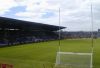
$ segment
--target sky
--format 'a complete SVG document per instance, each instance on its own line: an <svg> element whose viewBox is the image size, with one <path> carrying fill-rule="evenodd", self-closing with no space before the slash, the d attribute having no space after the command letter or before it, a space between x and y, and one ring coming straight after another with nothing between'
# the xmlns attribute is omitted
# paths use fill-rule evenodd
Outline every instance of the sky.
<svg viewBox="0 0 100 68"><path fill-rule="evenodd" d="M99 8L100 4L100 0L0 0L0 15L1 17L5 17L17 19L29 21L40 23L48 24L53 25L58 25L59 27L59 7L60 9L60 26L68 27L64 30L69 31L91 31L92 27L91 20L91 4L92 2L93 22L93 30L97 31L100 27L100 6Z"/></svg>

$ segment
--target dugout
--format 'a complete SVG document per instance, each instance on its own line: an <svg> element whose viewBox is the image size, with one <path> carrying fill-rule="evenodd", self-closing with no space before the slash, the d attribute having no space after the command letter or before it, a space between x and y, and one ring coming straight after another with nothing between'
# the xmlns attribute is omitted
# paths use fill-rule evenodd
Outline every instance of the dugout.
<svg viewBox="0 0 100 68"><path fill-rule="evenodd" d="M36 22L32 22L20 20L9 18L4 17L0 17L0 45L2 46L9 45L20 44L34 42L46 41L51 40L55 40L59 38L57 33L55 32L58 31L60 29L62 29L66 27L51 25L38 23Z"/></svg>

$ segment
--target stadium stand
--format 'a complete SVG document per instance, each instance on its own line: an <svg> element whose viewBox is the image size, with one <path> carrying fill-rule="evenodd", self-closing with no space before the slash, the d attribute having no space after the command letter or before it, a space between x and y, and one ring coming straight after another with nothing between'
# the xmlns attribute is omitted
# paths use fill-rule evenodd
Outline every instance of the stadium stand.
<svg viewBox="0 0 100 68"><path fill-rule="evenodd" d="M60 29L62 29L66 27L52 25L44 24L33 22L26 21L14 19L4 17L0 17L0 46L10 45L21 44L34 42L38 42L52 40L57 40L58 38L58 34L55 32L58 31Z"/></svg>

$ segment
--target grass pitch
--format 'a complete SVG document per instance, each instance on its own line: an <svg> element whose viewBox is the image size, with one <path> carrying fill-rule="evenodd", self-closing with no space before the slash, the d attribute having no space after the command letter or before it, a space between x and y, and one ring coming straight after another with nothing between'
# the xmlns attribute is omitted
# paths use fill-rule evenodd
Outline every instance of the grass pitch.
<svg viewBox="0 0 100 68"><path fill-rule="evenodd" d="M0 48L0 63L5 63L14 65L14 68L53 68L55 65L57 52L58 52L59 45L58 41L50 41L48 42L35 43L29 44L25 44L20 46L19 44L19 46L15 46ZM69 40L61 40L61 51L64 52L78 52L87 53L91 52L91 40L89 39L71 39ZM94 68L100 68L100 49L99 42L100 44L100 39L95 39L94 42L94 49L93 64Z"/></svg>

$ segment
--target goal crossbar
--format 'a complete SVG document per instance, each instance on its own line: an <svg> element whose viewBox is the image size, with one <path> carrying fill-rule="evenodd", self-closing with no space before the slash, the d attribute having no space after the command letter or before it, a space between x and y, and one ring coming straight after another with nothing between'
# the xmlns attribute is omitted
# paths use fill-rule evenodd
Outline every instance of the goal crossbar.
<svg viewBox="0 0 100 68"><path fill-rule="evenodd" d="M58 55L58 53L61 54L68 54L79 55L92 55L92 53L81 53L69 52L57 52Z"/></svg>

